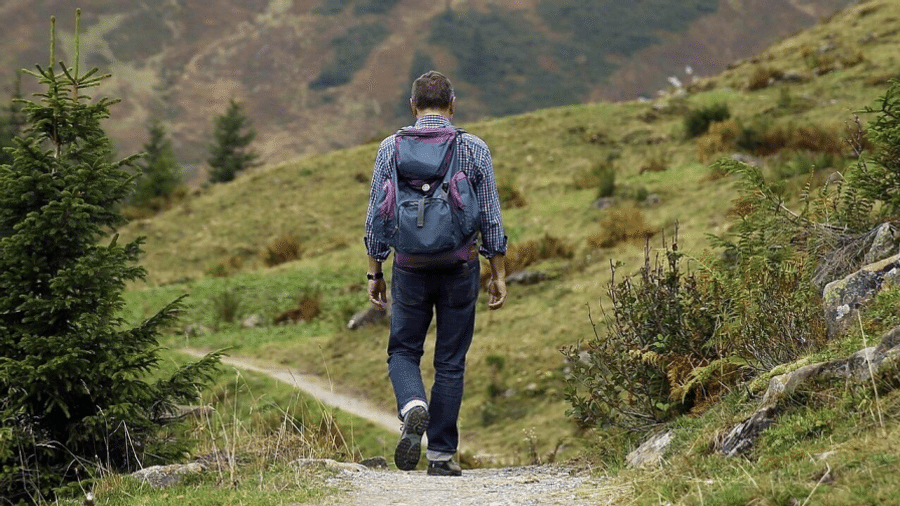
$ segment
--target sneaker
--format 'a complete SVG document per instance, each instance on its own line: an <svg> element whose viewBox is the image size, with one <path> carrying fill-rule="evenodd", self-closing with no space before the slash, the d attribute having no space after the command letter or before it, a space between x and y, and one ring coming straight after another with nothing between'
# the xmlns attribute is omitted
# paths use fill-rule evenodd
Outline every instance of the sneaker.
<svg viewBox="0 0 900 506"><path fill-rule="evenodd" d="M409 411L403 419L403 426L400 438L396 448L394 457L395 465L400 469L406 471L415 469L419 461L421 453L421 439L427 428L429 423L429 416L427 410L421 406L416 406Z"/></svg>
<svg viewBox="0 0 900 506"><path fill-rule="evenodd" d="M461 476L461 467L455 462L451 460L445 461L430 461L427 471L427 474L433 476Z"/></svg>

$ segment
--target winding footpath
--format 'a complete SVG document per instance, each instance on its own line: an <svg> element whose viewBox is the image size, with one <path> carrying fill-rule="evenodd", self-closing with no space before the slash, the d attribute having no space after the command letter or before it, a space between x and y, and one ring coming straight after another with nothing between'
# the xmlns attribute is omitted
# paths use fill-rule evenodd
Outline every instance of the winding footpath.
<svg viewBox="0 0 900 506"><path fill-rule="evenodd" d="M464 470L462 477L432 477L421 471L407 471L368 469L361 466L347 466L326 481L340 493L315 506L410 506L422 504L453 506L472 506L569 505L576 506L621 504L628 491L620 487L611 486L602 478L593 477L588 470L556 465L542 465ZM395 414L386 411L365 400L336 392L333 385L315 376L300 374L285 367L234 357L222 357L222 363L238 369L257 372L292 386L318 399L321 403L353 414L388 430L399 433L399 422ZM199 358L205 354L203 350L183 349L184 353Z"/></svg>

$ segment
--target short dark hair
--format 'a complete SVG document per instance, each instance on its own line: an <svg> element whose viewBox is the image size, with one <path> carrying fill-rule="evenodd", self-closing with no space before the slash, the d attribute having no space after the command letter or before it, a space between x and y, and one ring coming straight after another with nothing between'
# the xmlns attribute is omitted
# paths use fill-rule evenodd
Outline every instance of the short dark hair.
<svg viewBox="0 0 900 506"><path fill-rule="evenodd" d="M428 109L449 109L454 95L453 86L449 79L441 73L432 70L422 75L413 82L411 97L412 103L414 107L421 110Z"/></svg>

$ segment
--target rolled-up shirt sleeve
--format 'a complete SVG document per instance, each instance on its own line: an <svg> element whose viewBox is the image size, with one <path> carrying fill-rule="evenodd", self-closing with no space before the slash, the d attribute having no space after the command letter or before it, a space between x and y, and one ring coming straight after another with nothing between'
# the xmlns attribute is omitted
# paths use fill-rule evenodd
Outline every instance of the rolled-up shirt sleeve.
<svg viewBox="0 0 900 506"><path fill-rule="evenodd" d="M373 231L372 224L375 211L375 201L377 193L390 173L390 164L393 156L394 142L394 136L390 136L382 142L377 153L373 171L372 182L370 190L370 195L365 224L365 238L364 238L367 254L371 257L380 262L384 262L390 254L390 247L386 244L377 240Z"/></svg>

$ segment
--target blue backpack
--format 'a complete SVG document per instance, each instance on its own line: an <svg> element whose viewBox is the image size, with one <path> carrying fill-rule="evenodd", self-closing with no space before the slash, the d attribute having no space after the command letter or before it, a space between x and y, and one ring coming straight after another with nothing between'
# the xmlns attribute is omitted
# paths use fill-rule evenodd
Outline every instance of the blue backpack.
<svg viewBox="0 0 900 506"><path fill-rule="evenodd" d="M378 239L394 248L396 260L406 264L431 265L465 260L480 228L480 208L471 182L460 166L458 153L459 137L465 131L457 128L432 128L422 129L406 128L396 132L395 169L378 191L375 200L376 211L372 227Z"/></svg>

